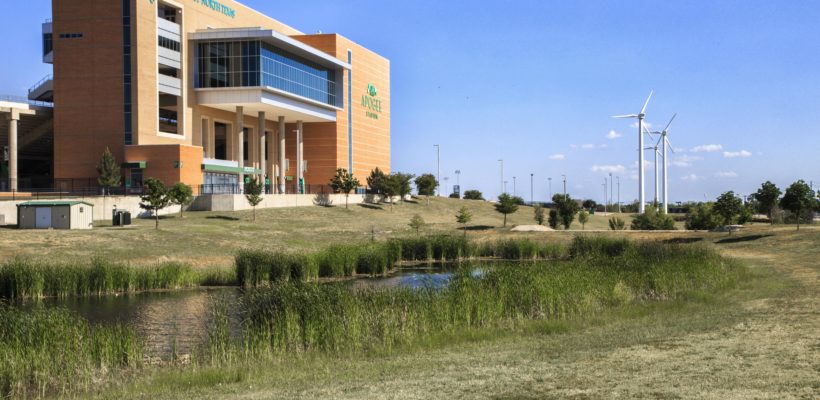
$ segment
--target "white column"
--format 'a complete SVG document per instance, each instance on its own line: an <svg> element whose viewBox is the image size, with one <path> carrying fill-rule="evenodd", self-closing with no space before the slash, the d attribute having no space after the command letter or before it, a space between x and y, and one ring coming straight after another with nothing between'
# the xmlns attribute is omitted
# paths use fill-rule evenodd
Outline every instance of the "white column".
<svg viewBox="0 0 820 400"><path fill-rule="evenodd" d="M280 115L278 122L279 122L279 127L278 131L279 139L278 153L279 159L279 193L285 194L285 184L286 186L285 176L286 164L285 166L286 154L286 130L285 117Z"/></svg>
<svg viewBox="0 0 820 400"><path fill-rule="evenodd" d="M18 151L17 147L19 115L17 111L12 110L8 118L9 122L9 180L10 188L13 192L19 190L18 185Z"/></svg>
<svg viewBox="0 0 820 400"><path fill-rule="evenodd" d="M303 121L299 120L297 123L297 144L296 148L297 154L297 183L302 183L304 178L303 163L304 165L303 146Z"/></svg>
<svg viewBox="0 0 820 400"><path fill-rule="evenodd" d="M244 168L244 110L242 106L238 106L236 110L236 122L235 126L236 134L236 143L235 154L240 169ZM238 175L240 192L242 191L244 186L244 173L240 172Z"/></svg>
<svg viewBox="0 0 820 400"><path fill-rule="evenodd" d="M258 148L259 168L261 171L259 178L261 183L263 184L263 193L264 189L265 177L267 169L267 161L265 157L266 145L266 116L264 111L260 111L258 115L258 136L259 140L258 144Z"/></svg>

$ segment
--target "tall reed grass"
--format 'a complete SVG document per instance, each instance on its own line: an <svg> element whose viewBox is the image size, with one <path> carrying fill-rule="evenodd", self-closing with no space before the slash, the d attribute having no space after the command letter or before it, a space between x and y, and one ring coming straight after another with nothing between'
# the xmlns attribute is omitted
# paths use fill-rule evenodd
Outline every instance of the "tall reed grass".
<svg viewBox="0 0 820 400"><path fill-rule="evenodd" d="M593 314L611 307L632 303L672 299L698 291L714 290L729 286L740 276L742 268L734 262L724 259L708 247L697 245L648 244L602 238L580 237L570 246L575 257L562 261L523 261L513 266L508 263L462 263L447 287L417 289L401 288L353 291L341 285L317 285L298 282L285 282L249 291L244 299L245 336L241 344L221 347L256 355L292 352L325 351L389 350L396 346L437 335L454 335L466 329L489 327L510 327L526 320L554 320ZM503 245L495 248L529 258L541 254L527 245ZM479 267L482 274L473 273Z"/></svg>
<svg viewBox="0 0 820 400"><path fill-rule="evenodd" d="M151 267L135 267L98 258L93 258L89 264L49 263L23 258L19 258L0 264L0 298L17 299L52 297L88 296L161 289L177 289L205 285L219 285L236 284L235 271L222 269L196 270L189 265L175 262L162 263Z"/></svg>
<svg viewBox="0 0 820 400"><path fill-rule="evenodd" d="M38 308L31 310L20 310L0 304L0 398L40 398L56 394L60 395L90 389L104 378L122 370L132 370L141 367L143 358L143 346L132 330L121 325L107 326L94 326L67 310L56 308Z"/></svg>

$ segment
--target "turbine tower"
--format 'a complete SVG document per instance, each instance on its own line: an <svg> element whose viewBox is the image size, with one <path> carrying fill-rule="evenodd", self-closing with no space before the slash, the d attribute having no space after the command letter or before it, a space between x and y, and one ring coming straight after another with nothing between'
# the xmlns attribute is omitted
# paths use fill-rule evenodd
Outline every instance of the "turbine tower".
<svg viewBox="0 0 820 400"><path fill-rule="evenodd" d="M636 118L638 121L638 149L639 155L638 159L639 173L639 213L645 213L645 190L644 157L644 140L643 136L644 132L643 123L647 106L653 94L653 91L651 91L640 113L627 115L613 116L613 118Z"/></svg>
<svg viewBox="0 0 820 400"><path fill-rule="evenodd" d="M674 114L664 129L660 132L661 138L662 147L663 167L663 207L664 213L668 213L668 176L667 172L668 168L667 155L667 145L668 149L675 153L674 149L671 144L668 138L668 130L676 116L676 114Z"/></svg>

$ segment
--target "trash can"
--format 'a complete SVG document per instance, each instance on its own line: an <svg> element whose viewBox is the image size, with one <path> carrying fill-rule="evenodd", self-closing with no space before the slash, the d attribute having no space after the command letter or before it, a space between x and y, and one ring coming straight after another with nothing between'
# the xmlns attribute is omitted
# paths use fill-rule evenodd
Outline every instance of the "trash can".
<svg viewBox="0 0 820 400"><path fill-rule="evenodd" d="M122 211L118 214L120 215L120 225L123 226L130 226L131 224L131 213L128 211Z"/></svg>
<svg viewBox="0 0 820 400"><path fill-rule="evenodd" d="M112 213L112 225L115 226L121 226L121 221L120 216L121 218L121 212L116 209L114 209Z"/></svg>

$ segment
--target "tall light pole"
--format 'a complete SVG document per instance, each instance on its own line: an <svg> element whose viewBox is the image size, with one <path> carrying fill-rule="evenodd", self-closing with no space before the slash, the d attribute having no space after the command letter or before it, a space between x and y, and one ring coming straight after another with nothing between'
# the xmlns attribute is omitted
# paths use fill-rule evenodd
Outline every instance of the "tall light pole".
<svg viewBox="0 0 820 400"><path fill-rule="evenodd" d="M507 192L506 188L508 181L504 180L506 181L503 181L503 193L506 193Z"/></svg>
<svg viewBox="0 0 820 400"><path fill-rule="evenodd" d="M438 182L441 182L440 171L440 147L437 143L433 146L436 147L437 157L437 174L436 178ZM437 189L438 195L440 198L441 194L441 193L440 189Z"/></svg>
<svg viewBox="0 0 820 400"><path fill-rule="evenodd" d="M604 212L606 215L607 211L607 203L606 205L607 199L606 201L607 193L607 181L606 177L604 178L604 182L602 185L604 189Z"/></svg>
<svg viewBox="0 0 820 400"><path fill-rule="evenodd" d="M563 180L563 193L565 197L566 195L566 175L562 174Z"/></svg>
<svg viewBox="0 0 820 400"><path fill-rule="evenodd" d="M608 202L610 205L611 208L611 203L613 199L612 193L613 191L612 178L612 174L610 171L609 176L609 183L610 183L609 187L610 191L609 194L609 198Z"/></svg>
<svg viewBox="0 0 820 400"><path fill-rule="evenodd" d="M618 213L619 213L623 212L621 211L620 192L620 177L618 176L617 178L616 176L618 189L617 194L617 199L618 209Z"/></svg>
<svg viewBox="0 0 820 400"><path fill-rule="evenodd" d="M513 196L516 196L516 178L517 177L513 176Z"/></svg>
<svg viewBox="0 0 820 400"><path fill-rule="evenodd" d="M447 193L449 192L448 188L447 183L449 179L450 178L446 176L442 179L444 179L445 185L445 194L446 196L450 195Z"/></svg>
<svg viewBox="0 0 820 400"><path fill-rule="evenodd" d="M548 187L549 195L548 202L551 202L552 200L552 195L551 184L552 178L550 177L548 177Z"/></svg>
<svg viewBox="0 0 820 400"><path fill-rule="evenodd" d="M531 173L531 200L530 205L534 204L534 173Z"/></svg>
<svg viewBox="0 0 820 400"><path fill-rule="evenodd" d="M500 162L500 177L501 187L502 195L506 190L505 191L504 181L504 174L503 163L503 159L499 159L498 161Z"/></svg>

